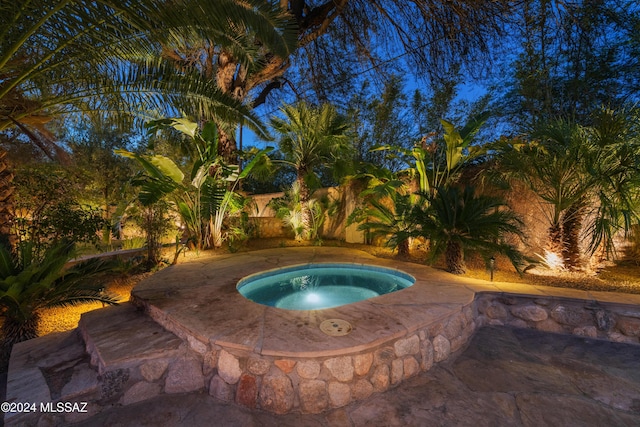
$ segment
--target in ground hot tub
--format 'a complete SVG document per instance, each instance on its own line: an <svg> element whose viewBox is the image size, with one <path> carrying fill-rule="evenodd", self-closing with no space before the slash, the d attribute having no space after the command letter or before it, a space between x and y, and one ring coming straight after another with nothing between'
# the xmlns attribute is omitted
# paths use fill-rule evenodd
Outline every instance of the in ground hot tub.
<svg viewBox="0 0 640 427"><path fill-rule="evenodd" d="M397 270L368 265L341 263L319 263L293 266L255 274L242 279L237 286L238 291L248 299L261 304L291 310L309 310L330 308L348 304L404 289L414 284L416 278Z"/></svg>

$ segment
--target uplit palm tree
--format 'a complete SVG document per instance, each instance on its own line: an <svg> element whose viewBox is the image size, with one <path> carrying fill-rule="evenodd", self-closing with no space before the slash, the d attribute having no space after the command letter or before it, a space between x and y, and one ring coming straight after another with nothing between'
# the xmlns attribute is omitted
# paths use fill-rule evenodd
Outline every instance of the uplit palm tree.
<svg viewBox="0 0 640 427"><path fill-rule="evenodd" d="M636 109L617 111L602 109L593 114L593 125L588 127L564 120L556 120L540 125L531 135L531 141L503 141L498 150L497 169L500 175L524 181L550 208L548 246L546 250L560 260L563 267L571 270L581 268L580 240L585 237L590 255L600 248L611 252L614 234L621 230L628 231L632 223L638 220L638 199L640 184L640 118Z"/></svg>
<svg viewBox="0 0 640 427"><path fill-rule="evenodd" d="M318 174L322 168L332 170L334 179L338 179L346 174L350 167L353 149L347 134L348 124L343 116L338 113L335 108L329 104L325 104L319 107L314 107L304 102L300 102L294 105L286 105L280 109L284 118L274 117L271 121L272 127L279 136L279 148L284 156L283 160L273 161L292 167L296 172L296 181L299 187L303 223L308 230L311 223L310 213L307 206L311 196L311 187L316 185L319 181Z"/></svg>
<svg viewBox="0 0 640 427"><path fill-rule="evenodd" d="M423 194L429 203L415 206L412 216L416 227L414 235L423 237L429 240L431 249L430 256L433 261L441 255L445 254L446 270L454 274L463 274L466 270L464 259L465 250L477 251L487 259L496 254L504 254L510 259L515 268L519 271L524 258L513 245L505 240L508 236L522 237L521 227L523 223L512 211L508 210L502 198L483 195L475 195L474 187L465 187L463 191L457 187L438 187L434 193Z"/></svg>

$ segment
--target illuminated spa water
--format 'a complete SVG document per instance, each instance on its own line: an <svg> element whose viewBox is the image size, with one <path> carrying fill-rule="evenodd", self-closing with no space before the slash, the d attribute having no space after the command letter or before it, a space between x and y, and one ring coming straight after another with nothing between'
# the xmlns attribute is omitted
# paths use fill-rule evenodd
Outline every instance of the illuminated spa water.
<svg viewBox="0 0 640 427"><path fill-rule="evenodd" d="M373 266L354 264L323 263L302 265L273 270L249 276L241 280L236 287L244 297L261 304L291 310L306 310L330 308L348 304L397 291L412 286L416 279L401 271Z"/></svg>

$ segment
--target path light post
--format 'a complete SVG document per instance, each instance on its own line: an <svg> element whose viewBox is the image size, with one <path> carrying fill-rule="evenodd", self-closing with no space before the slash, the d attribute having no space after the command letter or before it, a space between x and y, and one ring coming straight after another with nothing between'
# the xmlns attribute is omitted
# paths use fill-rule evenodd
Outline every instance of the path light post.
<svg viewBox="0 0 640 427"><path fill-rule="evenodd" d="M495 257L492 256L490 259L490 281L493 281L494 277L495 258Z"/></svg>

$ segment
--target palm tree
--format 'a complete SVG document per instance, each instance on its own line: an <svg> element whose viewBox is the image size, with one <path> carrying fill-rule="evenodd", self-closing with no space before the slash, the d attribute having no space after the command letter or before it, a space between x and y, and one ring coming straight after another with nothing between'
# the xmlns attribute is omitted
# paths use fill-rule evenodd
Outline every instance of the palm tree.
<svg viewBox="0 0 640 427"><path fill-rule="evenodd" d="M235 46L233 55L244 63L256 62L256 46L261 46L276 55L288 56L290 48L288 19L284 17L278 5L255 0L243 1L229 0L168 3L155 0L105 0L86 2L77 0L3 2L0 15L0 131L16 126L51 158L64 157L64 151L57 147L46 125L53 117L75 113L121 113L142 116L172 114L179 110L205 120L216 118L219 122L244 123L261 133L265 130L250 109L211 82L205 80L196 69L176 66L175 60L161 54L177 46L185 46L197 36L206 39L212 48L218 43ZM9 230L11 219L4 207L0 207L0 231ZM0 195L12 193L10 175L5 175L0 182ZM239 43L236 36L240 32L259 42L247 51L248 43Z"/></svg>
<svg viewBox="0 0 640 427"><path fill-rule="evenodd" d="M515 214L506 208L506 204L501 198L475 194L475 189L469 186L462 189L450 187L437 187L435 193L422 193L429 203L415 206L412 216L416 228L413 235L428 239L431 246L430 259L434 260L444 253L447 271L456 274L464 274L466 270L464 259L464 250L471 250L479 252L487 259L497 253L507 255L518 272L524 259L514 245L504 239L510 235L522 238L521 230L522 222Z"/></svg>
<svg viewBox="0 0 640 427"><path fill-rule="evenodd" d="M593 113L593 126L581 126L573 122L560 119L544 123L531 133L531 141L503 141L498 148L497 169L500 175L521 180L550 207L547 253L553 254L562 261L563 268L574 270L582 266L580 243L581 237L586 237L590 256L601 247L610 253L613 249L613 235L620 230L628 231L633 222L638 220L638 191L640 179L640 118L636 109L617 111L601 109Z"/></svg>
<svg viewBox="0 0 640 427"><path fill-rule="evenodd" d="M362 205L354 210L348 219L347 225L358 223L358 230L366 232L369 236L386 238L385 246L398 250L398 255L406 258L409 254L409 240L415 227L412 221L411 215L415 202L415 195L408 194L408 186L388 170L374 166L369 174L360 175L368 180L368 187L358 195L362 200Z"/></svg>
<svg viewBox="0 0 640 427"><path fill-rule="evenodd" d="M343 116L339 115L334 107L329 104L325 104L319 107L314 107L304 102L300 102L294 105L286 105L280 109L285 118L274 117L271 121L272 127L279 136L279 148L284 156L283 160L273 161L292 167L296 172L296 181L299 187L302 221L306 230L310 230L311 218L308 205L311 195L311 186L319 182L318 174L322 168L330 168L333 173L334 179L338 179L350 169L353 149L347 134L348 124Z"/></svg>
<svg viewBox="0 0 640 427"><path fill-rule="evenodd" d="M2 332L1 360L6 362L15 343L36 337L42 309L78 304L86 302L98 301L108 304L115 304L118 300L102 291L103 285L95 279L109 267L97 259L76 264L69 268L65 268L66 263L73 257L73 244L61 243L50 248L40 257L35 256L33 245L29 241L20 244L16 255L0 244L0 308L3 317Z"/></svg>

